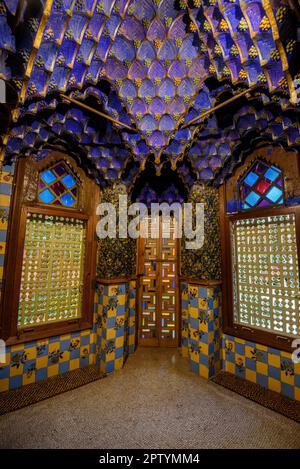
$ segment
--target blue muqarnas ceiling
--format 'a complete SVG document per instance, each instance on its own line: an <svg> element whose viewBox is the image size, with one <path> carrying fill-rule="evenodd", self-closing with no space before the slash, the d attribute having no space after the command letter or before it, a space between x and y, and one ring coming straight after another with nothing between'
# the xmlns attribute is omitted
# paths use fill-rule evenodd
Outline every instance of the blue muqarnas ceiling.
<svg viewBox="0 0 300 469"><path fill-rule="evenodd" d="M0 74L6 80L12 104L0 107L3 116L2 155L7 161L26 154L41 160L54 147L75 155L100 184L121 181L131 186L151 165L159 175L175 173L179 183L188 188L195 181L220 184L242 159L245 152L259 140L273 141L286 147L297 148L300 142L298 105L290 102L296 98L295 82L300 76L298 29L300 23L297 2L261 0L100 0L0 0ZM251 92L234 103L185 128L181 128L192 119L235 94L254 87ZM63 99L61 93L101 111L136 130L130 131Z"/></svg>

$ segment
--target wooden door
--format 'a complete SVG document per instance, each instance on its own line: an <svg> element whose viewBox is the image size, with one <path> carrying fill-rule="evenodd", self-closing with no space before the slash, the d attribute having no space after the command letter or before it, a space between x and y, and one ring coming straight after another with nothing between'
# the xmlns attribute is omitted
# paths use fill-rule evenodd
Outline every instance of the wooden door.
<svg viewBox="0 0 300 469"><path fill-rule="evenodd" d="M171 217L170 229L168 233L168 224L158 215L155 219L148 217L141 223L148 223L148 233L154 228L157 233L157 237L148 236L139 240L138 249L139 263L141 276L140 280L139 317L139 327L138 342L140 345L177 347L178 343L178 252L179 241L174 237L175 225L174 217Z"/></svg>

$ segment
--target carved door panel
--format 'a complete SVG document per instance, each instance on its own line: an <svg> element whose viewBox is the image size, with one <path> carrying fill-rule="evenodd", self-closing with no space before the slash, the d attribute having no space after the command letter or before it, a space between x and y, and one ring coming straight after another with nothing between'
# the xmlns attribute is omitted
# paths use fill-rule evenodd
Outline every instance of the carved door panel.
<svg viewBox="0 0 300 469"><path fill-rule="evenodd" d="M149 217L142 223L148 223L148 227L149 237L144 239L139 243L140 269L142 274L140 284L139 333L139 344L153 346L178 346L178 303L177 298L178 292L177 288L178 282L178 240L174 238L174 221L172 218L169 231L167 223L162 222L162 217L158 217L154 220Z"/></svg>

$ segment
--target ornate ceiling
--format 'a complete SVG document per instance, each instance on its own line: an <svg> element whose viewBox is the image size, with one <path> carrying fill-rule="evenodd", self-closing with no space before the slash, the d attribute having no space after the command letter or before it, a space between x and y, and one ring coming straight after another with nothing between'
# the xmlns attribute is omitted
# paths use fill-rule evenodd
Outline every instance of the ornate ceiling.
<svg viewBox="0 0 300 469"><path fill-rule="evenodd" d="M269 140L285 146L297 148L300 143L299 106L290 103L296 98L295 79L300 78L299 45L297 38L299 11L292 1L263 0L53 0L0 0L0 74L7 81L12 97L12 106L1 106L1 112L7 116L7 132L2 137L4 158L9 161L21 154L32 154L39 160L52 148L64 149L77 156L101 184L120 180L131 186L148 164L152 165L158 175L167 169L176 171L179 179L187 187L197 180L219 184L243 158L243 154L258 140ZM203 119L183 128L192 119L236 94L251 87L249 94ZM115 123L110 122L62 98L61 93L107 114L134 129L130 131Z"/></svg>

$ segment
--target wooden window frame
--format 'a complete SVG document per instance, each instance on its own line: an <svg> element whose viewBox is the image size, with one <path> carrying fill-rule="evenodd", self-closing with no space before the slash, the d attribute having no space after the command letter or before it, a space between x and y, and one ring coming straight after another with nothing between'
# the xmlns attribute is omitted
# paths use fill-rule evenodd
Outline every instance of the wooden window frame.
<svg viewBox="0 0 300 469"><path fill-rule="evenodd" d="M38 163L31 158L20 158L17 162L13 186L13 192L7 234L7 250L5 258L1 307L1 337L5 340L7 345L17 344L57 336L91 328L93 324L94 300L96 269L96 252L97 248L96 229L96 205L99 200L99 189L95 182L85 174L69 156L60 152L53 151L42 161ZM81 316L78 318L30 327L18 330L17 325L23 255L24 248L27 216L29 212L75 218L86 221L85 263L84 268L82 303ZM77 176L80 183L78 198L78 204L76 208L48 205L38 201L38 187L39 173L62 160L66 162Z"/></svg>
<svg viewBox="0 0 300 469"><path fill-rule="evenodd" d="M223 228L221 231L222 259L223 273L223 329L224 333L250 341L255 342L278 349L290 352L294 350L291 345L293 340L297 338L277 333L266 331L248 326L235 323L233 315L233 291L234 285L233 281L232 258L232 249L230 231L230 223L237 220L244 219L291 214L295 214L295 225L297 246L299 277L300 275L300 206L262 208L244 211L232 214L227 214L225 207L226 200L224 187L221 196L221 204L220 221Z"/></svg>

